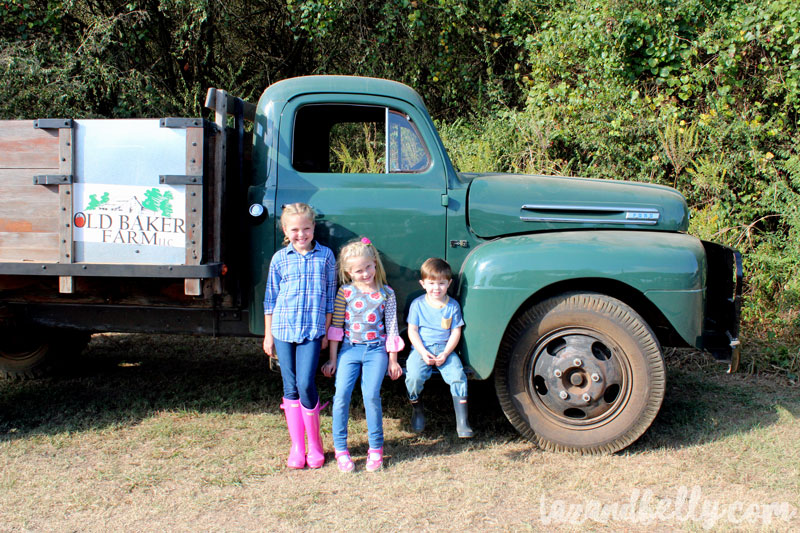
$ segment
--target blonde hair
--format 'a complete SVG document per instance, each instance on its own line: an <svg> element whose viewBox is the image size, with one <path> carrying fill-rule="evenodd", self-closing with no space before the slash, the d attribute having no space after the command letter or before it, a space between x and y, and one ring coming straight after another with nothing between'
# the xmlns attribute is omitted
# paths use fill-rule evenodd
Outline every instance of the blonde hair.
<svg viewBox="0 0 800 533"><path fill-rule="evenodd" d="M287 204L283 206L281 215L280 217L281 227L284 232L283 246L284 246L289 244L289 240L285 233L286 217L299 215L308 217L313 224L315 225L316 213L310 205L298 202L298 203Z"/></svg>
<svg viewBox="0 0 800 533"><path fill-rule="evenodd" d="M338 266L340 282L343 284L351 283L352 279L347 271L349 260L356 257L365 257L371 259L375 262L375 279L378 289L381 289L387 282L385 271L377 248L365 237L362 237L352 240L342 247L339 253Z"/></svg>

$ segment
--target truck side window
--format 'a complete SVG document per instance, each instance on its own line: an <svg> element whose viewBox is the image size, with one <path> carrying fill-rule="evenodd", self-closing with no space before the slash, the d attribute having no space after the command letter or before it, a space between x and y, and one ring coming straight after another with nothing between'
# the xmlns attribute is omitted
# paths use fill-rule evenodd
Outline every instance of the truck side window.
<svg viewBox="0 0 800 533"><path fill-rule="evenodd" d="M430 157L417 129L407 116L395 111L389 111L388 116L388 124L389 132L388 136L389 150L389 172L418 172L427 169L430 164Z"/></svg>
<svg viewBox="0 0 800 533"><path fill-rule="evenodd" d="M301 107L297 112L294 127L292 166L300 172L331 173L353 173L372 174L392 172L417 172L428 169L430 158L417 129L406 115L380 106L340 104L314 104Z"/></svg>

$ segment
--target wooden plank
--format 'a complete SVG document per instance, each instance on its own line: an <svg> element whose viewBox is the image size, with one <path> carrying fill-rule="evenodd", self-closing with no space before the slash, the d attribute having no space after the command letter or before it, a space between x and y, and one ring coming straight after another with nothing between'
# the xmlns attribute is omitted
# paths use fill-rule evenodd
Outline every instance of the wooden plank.
<svg viewBox="0 0 800 533"><path fill-rule="evenodd" d="M58 203L58 186L44 185L34 185L32 184L25 186L8 186L0 183L0 203L4 204L15 205L19 203L45 203L49 202Z"/></svg>
<svg viewBox="0 0 800 533"><path fill-rule="evenodd" d="M0 232L48 232L57 233L57 222L55 218L38 217L20 218L14 216L7 218L0 218Z"/></svg>
<svg viewBox="0 0 800 533"><path fill-rule="evenodd" d="M56 223L59 211L59 206L57 202L25 202L17 204L5 203L0 202L0 219L8 218L12 218L16 219L28 214L36 218L52 218L55 224Z"/></svg>
<svg viewBox="0 0 800 533"><path fill-rule="evenodd" d="M208 200L210 215L206 220L206 234L210 244L209 249L211 261L222 261L222 206L223 202L226 165L227 143L227 93L223 91L216 91L215 122L218 131L214 137L212 161L214 165L208 165L212 170L211 175L207 181L206 190L209 196ZM222 278L214 278L212 285L214 294L223 294Z"/></svg>
<svg viewBox="0 0 800 533"><path fill-rule="evenodd" d="M192 128L187 128L186 143L186 175L202 175L203 171L203 138L204 132L203 128L194 127Z"/></svg>
<svg viewBox="0 0 800 533"><path fill-rule="evenodd" d="M186 247L185 264L189 265L200 264L202 249L202 213L203 209L202 202L202 185L186 185Z"/></svg>
<svg viewBox="0 0 800 533"><path fill-rule="evenodd" d="M0 121L0 168L59 168L59 130L49 129L34 129L32 119L23 121Z"/></svg>
<svg viewBox="0 0 800 533"><path fill-rule="evenodd" d="M205 106L206 107L213 110L218 110L217 106L224 102L224 109L226 109L229 114L233 114L235 109L235 101L239 99L242 103L243 111L243 118L251 122L255 120L256 111L257 107L256 104L251 103L230 95L225 91L214 88L208 88L206 97ZM216 97L219 92L224 93L225 95L225 99L221 100Z"/></svg>
<svg viewBox="0 0 800 533"><path fill-rule="evenodd" d="M9 186L33 186L33 176L43 174L58 174L56 168L27 168L23 169L11 168L0 168L0 187Z"/></svg>
<svg viewBox="0 0 800 533"><path fill-rule="evenodd" d="M184 294L191 296L202 296L201 280L199 279L190 278L184 280Z"/></svg>
<svg viewBox="0 0 800 533"><path fill-rule="evenodd" d="M8 232L6 233L0 233L0 248L31 249L49 249L58 250L58 234L54 233L14 232Z"/></svg>
<svg viewBox="0 0 800 533"><path fill-rule="evenodd" d="M73 184L58 185L58 192L60 205L59 232L58 242L60 263L70 263L74 262L73 246ZM73 128L59 130L59 156L60 162L59 173L63 175L73 174L73 151L74 132ZM74 289L72 277L63 276L59 278L59 293L72 293Z"/></svg>
<svg viewBox="0 0 800 533"><path fill-rule="evenodd" d="M32 262L57 263L58 257L58 252L57 247L51 250L41 249L20 249L0 247L0 262Z"/></svg>
<svg viewBox="0 0 800 533"><path fill-rule="evenodd" d="M185 189L186 193L186 247L185 264L190 265L200 264L203 250L203 185L187 185ZM204 128L187 128L186 143L186 175L202 175L203 167L203 142ZM202 288L199 279L185 279L184 290L186 295L197 296L202 296Z"/></svg>
<svg viewBox="0 0 800 533"><path fill-rule="evenodd" d="M251 122L254 122L256 113L257 106L254 104L243 100L239 98L227 95L226 103L226 107L229 114L234 114L235 110L235 101L239 99L242 103L243 114L243 118Z"/></svg>
<svg viewBox="0 0 800 533"><path fill-rule="evenodd" d="M226 157L227 151L226 147L227 105L227 92L217 90L216 99L215 122L218 128L215 138L215 149L213 173L210 180L211 184L209 203L213 206L211 216L212 253L211 261L221 261L222 200L223 188L226 165Z"/></svg>
<svg viewBox="0 0 800 533"><path fill-rule="evenodd" d="M187 185L185 189L186 197L186 246L185 265L200 264L203 247L203 234L202 230L203 214L203 185ZM195 175L202 174L203 149L202 144L203 129L199 128L187 128L186 175Z"/></svg>
<svg viewBox="0 0 800 533"><path fill-rule="evenodd" d="M73 277L69 276L59 276L59 293L70 294L74 292Z"/></svg>
<svg viewBox="0 0 800 533"><path fill-rule="evenodd" d="M200 264L202 250L201 246L202 240L202 185L186 185L186 249L185 264L190 265ZM185 294L190 295L197 296L201 295L199 280L195 279L185 279Z"/></svg>

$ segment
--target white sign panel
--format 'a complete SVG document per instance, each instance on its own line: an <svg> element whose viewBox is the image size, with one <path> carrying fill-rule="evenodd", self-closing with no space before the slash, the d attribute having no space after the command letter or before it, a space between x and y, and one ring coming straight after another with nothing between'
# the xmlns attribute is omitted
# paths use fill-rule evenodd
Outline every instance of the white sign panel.
<svg viewBox="0 0 800 533"><path fill-rule="evenodd" d="M73 238L77 242L85 242L175 248L185 248L185 194L182 189L168 186L133 186L90 184L74 184L75 206Z"/></svg>
<svg viewBox="0 0 800 533"><path fill-rule="evenodd" d="M186 130L181 128L163 128L158 119L116 119L112 120L76 120L76 163L73 187L73 234L75 262L146 264L184 264L186 252L186 194L184 185L168 186L159 183L159 175L183 175L186 171Z"/></svg>

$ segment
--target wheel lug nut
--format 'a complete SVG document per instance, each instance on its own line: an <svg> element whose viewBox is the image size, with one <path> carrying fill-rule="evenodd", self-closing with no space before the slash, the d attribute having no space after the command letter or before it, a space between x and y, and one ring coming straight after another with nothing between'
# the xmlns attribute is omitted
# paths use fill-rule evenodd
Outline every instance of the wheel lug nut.
<svg viewBox="0 0 800 533"><path fill-rule="evenodd" d="M562 371L558 369L555 369L554 372L554 376L557 377L561 377L562 375Z"/></svg>
<svg viewBox="0 0 800 533"><path fill-rule="evenodd" d="M581 360L576 358L573 362L574 366L578 367L582 366L582 362Z"/></svg>
<svg viewBox="0 0 800 533"><path fill-rule="evenodd" d="M569 396L567 392L565 391L561 391L559 394L560 398L564 400L566 400L568 397Z"/></svg>
<svg viewBox="0 0 800 533"><path fill-rule="evenodd" d="M591 401L591 397L588 393L584 393L582 396L582 398L585 402L589 403Z"/></svg>
<svg viewBox="0 0 800 533"><path fill-rule="evenodd" d="M593 373L591 376L591 380L594 382L598 382L600 380L600 376L596 373Z"/></svg>

